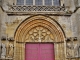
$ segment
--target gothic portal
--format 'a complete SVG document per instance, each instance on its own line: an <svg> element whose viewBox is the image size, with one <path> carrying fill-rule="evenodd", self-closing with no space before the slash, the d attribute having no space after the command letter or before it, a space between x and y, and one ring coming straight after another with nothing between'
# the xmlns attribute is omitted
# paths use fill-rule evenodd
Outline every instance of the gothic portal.
<svg viewBox="0 0 80 60"><path fill-rule="evenodd" d="M48 48L45 48L44 50L47 51L51 53L51 51L55 51L54 52L54 53L52 52L53 54L49 56L57 57L59 58L60 57L56 55L59 53L56 53L56 49L57 50L60 48L63 50L64 50L64 43L65 35L59 23L58 23L53 19L47 16L39 15L36 16L33 16L26 19L22 22L21 23L16 30L14 37L15 35L15 46L16 46L14 51L17 51L13 54L16 54L14 55L16 58L16 60L18 59L21 60L25 60L25 58L27 59L26 55L25 57L26 53L25 55L26 52L28 54L29 57L29 55L27 52L27 49L32 51L34 51L30 49L28 45L29 45L35 48L36 46L36 48L40 47L40 48L45 45L45 47L49 46L50 49L53 49L51 50L45 50L46 49ZM59 44L56 44L59 42L64 42L59 45L61 46L57 48L56 48ZM40 54L39 50L44 53L41 49L38 49L38 52L36 51L35 54L33 56L36 54L36 52L37 52L37 54L39 53ZM65 56L63 55L65 54L61 53L62 56ZM55 59L53 57L53 59L50 57L51 60ZM54 45L54 48L50 47ZM29 60L30 59L28 56L28 59ZM52 44L53 45L50 44L51 42ZM37 46L40 45L42 46ZM55 54L55 56L53 55ZM26 48L26 51L25 50ZM38 57L37 58L38 60Z"/></svg>

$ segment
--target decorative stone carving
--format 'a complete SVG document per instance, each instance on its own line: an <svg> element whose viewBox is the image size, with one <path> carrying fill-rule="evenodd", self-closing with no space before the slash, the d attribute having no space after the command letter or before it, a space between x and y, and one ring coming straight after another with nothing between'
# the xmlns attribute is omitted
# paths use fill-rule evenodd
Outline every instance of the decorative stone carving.
<svg viewBox="0 0 80 60"><path fill-rule="evenodd" d="M77 38L75 38L74 41L74 55L75 57L79 57L79 46Z"/></svg>
<svg viewBox="0 0 80 60"><path fill-rule="evenodd" d="M6 57L8 57L9 51L9 41L7 39L6 44Z"/></svg>
<svg viewBox="0 0 80 60"><path fill-rule="evenodd" d="M5 45L3 42L1 45L1 51L0 49L1 53L0 54L1 54L1 58L13 58L14 48L13 44L11 42L13 41L9 42L11 41L5 41Z"/></svg>
<svg viewBox="0 0 80 60"><path fill-rule="evenodd" d="M79 47L79 58L80 56L80 45Z"/></svg>
<svg viewBox="0 0 80 60"><path fill-rule="evenodd" d="M75 44L74 47L74 55L75 57L79 57L79 56L78 53L79 55L78 48L79 48L78 44Z"/></svg>
<svg viewBox="0 0 80 60"><path fill-rule="evenodd" d="M0 44L0 59L1 57L1 42Z"/></svg>
<svg viewBox="0 0 80 60"><path fill-rule="evenodd" d="M9 3L7 2L3 2L2 9L3 7L3 10L7 11L8 9L8 7Z"/></svg>
<svg viewBox="0 0 80 60"><path fill-rule="evenodd" d="M12 45L10 41L7 41L6 44L6 57L8 58L12 58L13 56L13 43Z"/></svg>
<svg viewBox="0 0 80 60"><path fill-rule="evenodd" d="M8 57L11 58L13 57L13 53L14 49L12 48L14 48L13 44L10 43L9 46L9 52Z"/></svg>
<svg viewBox="0 0 80 60"><path fill-rule="evenodd" d="M2 43L2 48L1 52L2 50L1 54L1 58L5 58L6 56L6 48L5 44Z"/></svg>
<svg viewBox="0 0 80 60"><path fill-rule="evenodd" d="M66 52L67 58L70 58L79 57L79 49L78 40L73 37L73 38L68 39L66 42Z"/></svg>
<svg viewBox="0 0 80 60"><path fill-rule="evenodd" d="M51 42L49 41L53 42L54 38L51 37L52 34L51 33L48 29L45 28L40 26L40 27L33 28L33 29L29 31L29 32L26 36L26 41L27 43L29 39L29 41L38 42L42 42L46 41L47 42Z"/></svg>
<svg viewBox="0 0 80 60"><path fill-rule="evenodd" d="M13 37L9 37L8 40L10 41L14 41L14 38Z"/></svg>
<svg viewBox="0 0 80 60"><path fill-rule="evenodd" d="M13 3L11 1L3 0L2 1L2 7L4 11L8 11L8 8L11 7L12 7Z"/></svg>
<svg viewBox="0 0 80 60"><path fill-rule="evenodd" d="M72 51L73 47L72 48L72 43L69 41L66 46L67 48L67 57L72 57L72 53L71 55Z"/></svg>
<svg viewBox="0 0 80 60"><path fill-rule="evenodd" d="M65 11L65 7L63 6L26 6L22 5L24 6L18 5L20 6L16 5L11 5L13 6L7 6L10 8L7 10L11 11L15 11L13 12L18 11L20 12L21 11Z"/></svg>
<svg viewBox="0 0 80 60"><path fill-rule="evenodd" d="M2 40L6 40L6 36L2 36L1 39Z"/></svg>

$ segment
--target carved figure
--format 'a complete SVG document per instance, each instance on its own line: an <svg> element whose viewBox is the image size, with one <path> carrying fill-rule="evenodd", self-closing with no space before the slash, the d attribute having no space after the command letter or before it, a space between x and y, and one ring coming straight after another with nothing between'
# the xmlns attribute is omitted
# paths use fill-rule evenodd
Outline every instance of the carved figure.
<svg viewBox="0 0 80 60"><path fill-rule="evenodd" d="M0 59L1 57L1 42L0 44Z"/></svg>
<svg viewBox="0 0 80 60"><path fill-rule="evenodd" d="M78 41L76 40L71 40L73 41L68 41L66 46L67 48L67 57L79 57L79 50Z"/></svg>
<svg viewBox="0 0 80 60"><path fill-rule="evenodd" d="M9 51L9 41L7 41L6 46L6 57L8 57Z"/></svg>
<svg viewBox="0 0 80 60"><path fill-rule="evenodd" d="M78 49L79 49L79 58L80 56L80 45Z"/></svg>
<svg viewBox="0 0 80 60"><path fill-rule="evenodd" d="M74 47L74 56L77 57L78 57L78 44L75 44Z"/></svg>
<svg viewBox="0 0 80 60"><path fill-rule="evenodd" d="M67 45L67 57L72 57L72 50L73 48L71 42L68 42Z"/></svg>
<svg viewBox="0 0 80 60"><path fill-rule="evenodd" d="M14 47L13 44L10 43L9 46L9 52L8 57L11 58L13 57L14 48L13 50Z"/></svg>
<svg viewBox="0 0 80 60"><path fill-rule="evenodd" d="M2 48L1 52L2 50L1 54L1 58L5 58L6 56L6 48L5 44L2 43Z"/></svg>

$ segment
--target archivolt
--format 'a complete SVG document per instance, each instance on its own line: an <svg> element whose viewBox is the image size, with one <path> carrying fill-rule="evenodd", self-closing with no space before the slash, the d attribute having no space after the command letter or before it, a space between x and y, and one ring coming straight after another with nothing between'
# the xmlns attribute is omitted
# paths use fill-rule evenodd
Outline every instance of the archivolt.
<svg viewBox="0 0 80 60"><path fill-rule="evenodd" d="M36 15L38 16L33 16L26 19L20 24L16 30L16 31L14 36L16 41L21 42L25 42L25 39L28 32L32 29L36 27L41 26L46 28L51 32L54 37L55 35L55 39L54 42L61 42L65 40L65 36L64 32L59 24L53 19L49 17L40 15Z"/></svg>

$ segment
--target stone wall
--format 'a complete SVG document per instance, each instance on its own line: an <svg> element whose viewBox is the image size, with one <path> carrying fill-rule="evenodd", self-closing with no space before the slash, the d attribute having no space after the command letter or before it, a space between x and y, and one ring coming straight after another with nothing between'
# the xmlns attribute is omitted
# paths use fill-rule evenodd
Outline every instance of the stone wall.
<svg viewBox="0 0 80 60"><path fill-rule="evenodd" d="M6 35L7 34L9 39L9 37L14 37L14 34L17 28L21 22L22 22L29 17L30 17L30 15L22 16L14 16L16 15L12 16L11 15L9 16L5 14L4 13L2 20L3 20L2 23L2 36ZM65 33L66 37L77 37L77 29L76 25L77 27L76 23L76 19L75 21L76 17L75 19L75 14L71 16L48 16L54 19L60 24L63 29ZM56 58L54 59L59 60L63 60L61 59L66 60L65 57L66 52L65 54L65 48L64 43L55 43L55 50L58 50L56 51L55 52L56 57L55 55ZM22 52L24 52L23 48L24 46L23 45L25 44L21 43L16 43L16 47L15 45L16 49L15 52L16 52L15 56L15 60L17 57L21 57L18 59L23 60L21 59L25 60L23 58L24 56L19 55L21 54L25 54ZM5 16L6 20L4 18ZM64 55L64 59L63 57ZM23 46L23 47L22 48L22 46ZM56 46L57 46L57 47L56 48ZM22 50L21 51L21 49L22 49ZM59 51L59 49L60 49L60 50ZM20 51L19 52L19 50L20 50ZM62 54L62 52L63 52L63 53ZM17 54L17 55L16 56L16 54Z"/></svg>
<svg viewBox="0 0 80 60"><path fill-rule="evenodd" d="M6 28L6 32L8 35L8 37L13 37L16 30L16 29L20 23L29 17L31 16L27 15L25 16L10 16L6 17L9 18L5 21L4 22L3 24ZM71 23L70 16L49 16L54 19L60 24L64 31L66 35L66 37L71 37L73 32L72 31L71 27L72 27ZM4 30L4 32L5 32L5 31ZM11 33L11 34L10 35L10 33Z"/></svg>
<svg viewBox="0 0 80 60"><path fill-rule="evenodd" d="M76 1L74 0L61 0L62 5L61 3L62 7L64 2L65 6L68 6L70 11L69 12L73 14L69 15L54 15L50 14L52 15L47 15L43 14L43 15L48 16L53 19L57 22L59 23L63 30L65 34L66 38L73 37L77 37L79 42L77 44L79 44L79 47L80 45L79 43L80 43L80 17L79 19L80 15L80 9L78 9L75 13L74 11L76 8L77 4L75 3L78 3L77 0ZM4 8L2 9L7 10L7 8L6 4L15 5L16 1L17 0L4 0L3 5L2 3L2 8L0 8L0 46L2 41L2 43L4 43L4 40L1 41L1 38L4 37L5 39L6 40L6 36L8 38L14 38L14 35L16 30L22 22L26 19L27 21L27 17L28 18L32 16L36 16L34 14L32 15L27 15L29 14L25 15L7 15L7 13L1 9ZM69 58L71 59L67 58L66 57L66 49L65 51L66 47L65 44L66 46L65 40L64 42L54 43L55 47L54 45L55 49L55 60L80 60L80 58ZM15 50L14 49L15 54L14 52L14 57L15 59L13 60L19 60L17 59L21 60L24 60L25 52L24 53L25 47L25 43L21 43L17 42L16 44L16 41L13 41L13 43L10 41L14 46ZM0 50L0 56L1 54L1 48ZM5 40L5 44L6 42ZM80 51L79 52L80 54Z"/></svg>

